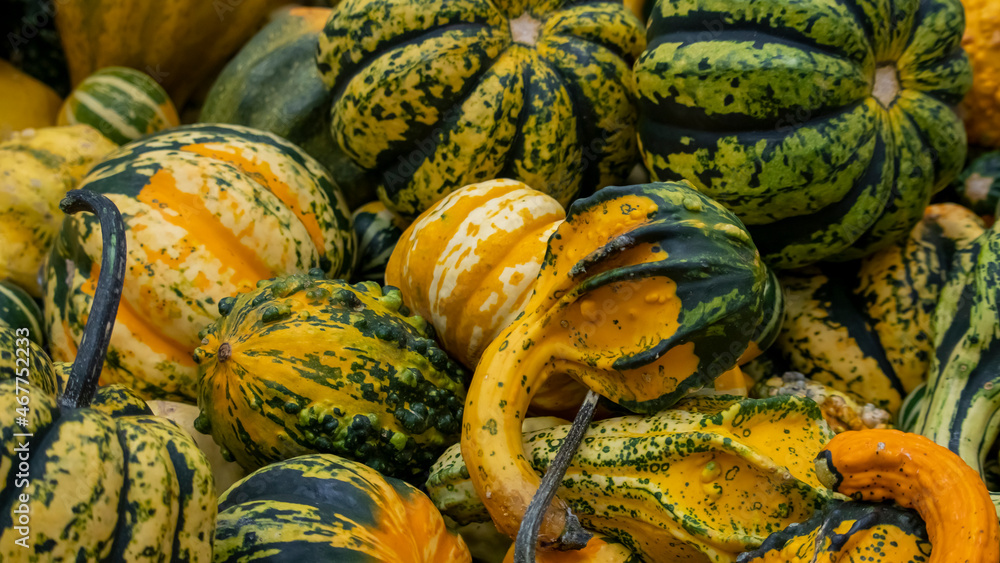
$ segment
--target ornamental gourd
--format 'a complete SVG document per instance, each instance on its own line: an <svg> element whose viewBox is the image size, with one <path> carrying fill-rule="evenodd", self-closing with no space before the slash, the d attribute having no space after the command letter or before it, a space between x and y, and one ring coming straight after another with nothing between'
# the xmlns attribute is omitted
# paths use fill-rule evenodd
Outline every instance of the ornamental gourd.
<svg viewBox="0 0 1000 563"><path fill-rule="evenodd" d="M323 168L300 149L269 133L231 125L190 125L162 132L120 148L92 171L80 187L107 195L118 205L126 219L129 268L103 381L127 383L144 397L193 401L196 397L197 368L190 354L199 343L198 332L216 318L217 305L223 298L251 289L259 280L321 267L331 276L349 276L354 264L355 241L346 205ZM45 312L52 353L58 361L74 357L97 279L97 225L84 217L65 222L48 261Z"/></svg>
<svg viewBox="0 0 1000 563"><path fill-rule="evenodd" d="M58 111L62 103L60 96L48 86L23 72L0 57L0 91L4 92L4 102L0 108L0 140L4 140L15 132L28 128L50 127L55 125Z"/></svg>
<svg viewBox="0 0 1000 563"><path fill-rule="evenodd" d="M961 0L965 9L966 27L962 45L969 54L975 79L968 95L963 102L962 109L970 142L989 147L1000 148L1000 47L996 39L1000 29L1000 5L990 0Z"/></svg>
<svg viewBox="0 0 1000 563"><path fill-rule="evenodd" d="M927 207L922 221L915 226L909 237L859 262L806 269L781 275L786 298L786 318L773 350L788 363L788 369L802 373L812 380L852 394L896 415L904 398L926 379L935 352L932 317L951 265L951 254L969 245L983 232L982 221L968 209L954 204L938 204Z"/></svg>
<svg viewBox="0 0 1000 563"><path fill-rule="evenodd" d="M201 432L210 433L226 455L248 470L307 453L332 453L364 463L387 475L408 479L427 469L442 450L458 439L465 395L465 371L435 344L433 329L420 316L410 316L396 288L383 288L372 281L351 285L341 280L323 280L321 271L315 270L309 275L295 275L261 282L256 290L222 300L219 305L220 319L199 334L204 339L194 355L199 365L199 416L194 425Z"/></svg>
<svg viewBox="0 0 1000 563"><path fill-rule="evenodd" d="M386 208L384 204L376 200L363 205L352 213L352 223L358 243L358 265L355 271L354 281L373 281L386 284L386 268L395 248L407 227L406 221Z"/></svg>
<svg viewBox="0 0 1000 563"><path fill-rule="evenodd" d="M369 467L329 454L314 454L272 464L239 481L219 498L219 517L215 537L214 563L235 563L264 559L276 563L290 563L327 561L425 563L471 563L471 555L462 539L448 530L441 515L423 493L402 481L383 476Z"/></svg>
<svg viewBox="0 0 1000 563"><path fill-rule="evenodd" d="M74 189L87 172L117 146L94 129L85 125L68 127L55 127L21 131L10 139L0 143L0 193L4 194L0 210L0 279L7 279L22 287L35 297L40 297L44 294L39 278L39 271L61 225L63 216L58 203L69 190Z"/></svg>
<svg viewBox="0 0 1000 563"><path fill-rule="evenodd" d="M42 310L31 296L17 285L4 281L0 281L0 326L13 330L21 328L28 331L27 337L41 348L45 343L42 321Z"/></svg>
<svg viewBox="0 0 1000 563"><path fill-rule="evenodd" d="M142 136L180 125L177 111L168 95L158 83L146 73L126 67L106 67L90 75L77 85L64 102L58 116L58 125L88 124L99 130L103 135L119 145L138 139Z"/></svg>
<svg viewBox="0 0 1000 563"><path fill-rule="evenodd" d="M198 120L205 123L229 123L269 131L295 144L327 168L351 209L377 198L373 181L337 145L330 133L330 106L332 95L323 83L315 62L319 34L332 11L328 8L309 8L298 6L275 11L269 22L247 42L218 75L208 93Z"/></svg>
<svg viewBox="0 0 1000 563"><path fill-rule="evenodd" d="M956 180L954 185L959 197L959 201L979 215L994 219L1000 199L1000 151L991 151L980 155L973 160Z"/></svg>
<svg viewBox="0 0 1000 563"><path fill-rule="evenodd" d="M819 405L824 418L833 431L838 433L849 430L860 430L868 428L887 428L892 417L888 412L869 403L865 403L851 394L842 392L817 382L807 379L803 374L796 372L787 372L780 376L771 377L756 384L752 389L751 396L762 398L791 395L812 400Z"/></svg>
<svg viewBox="0 0 1000 563"><path fill-rule="evenodd" d="M538 552L536 559L537 563L643 563L638 555L633 552L620 542L607 536L593 536L582 550L572 551ZM503 563L514 563L514 549L512 545L503 559Z"/></svg>
<svg viewBox="0 0 1000 563"><path fill-rule="evenodd" d="M544 191L565 206L578 194L623 181L634 165L636 107L631 67L645 46L642 25L620 0L556 1L345 0L334 10L321 37L317 67L333 94L331 131L339 146L361 167L377 174L378 197L393 211L411 219L456 188L495 178L512 178Z"/></svg>
<svg viewBox="0 0 1000 563"><path fill-rule="evenodd" d="M805 398L781 397L757 400L728 397L692 397L654 415L611 418L591 423L559 486L559 496L567 502L585 528L606 534L630 547L645 563L672 563L676 561L732 563L740 552L758 547L770 534L807 519L837 496L819 483L811 460L833 436L815 403ZM426 485L427 493L443 513L461 523L490 519L485 505L490 499L477 492L470 478L478 469L465 464L459 447L452 447L435 464ZM568 424L525 433L520 438L533 471L548 471L571 428Z"/></svg>
<svg viewBox="0 0 1000 563"><path fill-rule="evenodd" d="M893 2L857 2L853 0L737 2L726 0L668 0L656 3L647 32L649 47L635 65L640 114L638 133L642 157L654 180L690 180L696 188L734 212L748 227L766 262L778 268L794 268L825 259L842 260L861 258L906 236L935 192L948 185L961 170L966 156L965 130L954 109L973 83L969 62L960 45L964 20L960 0L901 0Z"/></svg>
<svg viewBox="0 0 1000 563"><path fill-rule="evenodd" d="M87 322L85 340L61 391L54 367L40 349L31 348L30 358L21 363L30 344L17 332L0 329L0 345L15 356L10 364L0 361L0 408L9 413L20 413L23 420L8 419L1 427L4 445L0 451L0 519L0 560L23 561L33 553L41 559L56 561L139 561L154 553L165 560L207 562L212 559L212 532L215 526L216 502L211 467L190 437L168 420L153 416L144 402L127 389L115 386L96 389L111 334L125 271L124 228L117 210L106 198L80 189L68 193L62 207L68 214L87 209L100 217L104 240L100 291ZM31 360L44 369L23 369Z"/></svg>
<svg viewBox="0 0 1000 563"><path fill-rule="evenodd" d="M524 313L489 345L479 363L467 397L461 447L477 489L501 532L513 536L539 481L522 449L520 427L534 392L553 374L568 375L624 408L637 412L657 412L705 385L736 365L762 320L767 272L746 230L732 214L686 184L658 183L635 186L604 188L588 198L577 200L550 239L543 264ZM541 536L544 543L554 547L576 532L567 522L568 506L559 498L550 506Z"/></svg>

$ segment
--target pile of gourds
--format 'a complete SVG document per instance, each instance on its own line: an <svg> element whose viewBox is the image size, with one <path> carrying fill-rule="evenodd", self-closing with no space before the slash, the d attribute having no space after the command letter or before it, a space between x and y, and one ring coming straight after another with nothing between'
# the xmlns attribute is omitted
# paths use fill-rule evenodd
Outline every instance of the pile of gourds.
<svg viewBox="0 0 1000 563"><path fill-rule="evenodd" d="M1000 135L1000 4L986 0L644 0L393 0L146 2L135 0L13 0L0 49L0 490L0 561L99 561L669 562L902 561L1000 563Z"/></svg>

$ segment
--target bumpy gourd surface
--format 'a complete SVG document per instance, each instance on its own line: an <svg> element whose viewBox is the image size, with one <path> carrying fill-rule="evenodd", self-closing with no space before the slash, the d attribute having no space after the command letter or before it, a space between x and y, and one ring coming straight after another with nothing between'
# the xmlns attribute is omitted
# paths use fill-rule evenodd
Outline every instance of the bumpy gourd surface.
<svg viewBox="0 0 1000 563"><path fill-rule="evenodd" d="M570 505L585 527L614 536L649 563L682 561L703 562L732 562L741 551L759 546L767 536L795 522L804 521L833 497L818 481L811 460L833 436L814 402L794 397L736 401L735 397L698 397L649 417L629 416L592 423L557 492ZM436 463L427 484L428 493L443 512L460 522L488 520L489 516L473 485L459 448L453 446ZM524 434L525 452L535 472L545 472L569 430L569 424Z"/></svg>
<svg viewBox="0 0 1000 563"><path fill-rule="evenodd" d="M959 103L973 81L968 60L960 46L964 22L960 0L904 0L883 3L872 0L770 0L734 3L728 0L668 0L655 4L648 31L649 46L635 67L641 117L638 129L642 156L654 180L689 179L697 188L732 210L748 225L767 262L788 269L826 258L859 258L906 235L936 191L950 182L963 166L966 150L964 129L952 106Z"/></svg>
<svg viewBox="0 0 1000 563"><path fill-rule="evenodd" d="M262 282L258 290L222 301L219 308L223 316L203 331L203 344L194 352L199 365L199 406L202 412L194 424L200 431L211 434L226 454L247 470L308 453L334 453L364 463L388 475L407 479L429 467L440 452L458 439L465 394L462 369L434 342L433 331L420 316L408 317L398 289L383 290L373 281L352 286L342 281L299 275Z"/></svg>
<svg viewBox="0 0 1000 563"><path fill-rule="evenodd" d="M358 563L470 563L471 557L463 540L446 529L441 515L423 493L402 481L384 477L368 467L331 455L309 455L270 465L238 482L219 498L219 518L214 547L216 563L245 563L258 560L300 562L332 561Z"/></svg>
<svg viewBox="0 0 1000 563"><path fill-rule="evenodd" d="M67 127L54 127L23 131L7 141L0 143L0 193L4 194L0 211L0 279L9 279L39 298L45 293L38 280L38 271L57 235L64 216L59 207L59 202L67 192L75 187L95 163L116 148L115 144L104 137L97 130L85 125Z"/></svg>
<svg viewBox="0 0 1000 563"><path fill-rule="evenodd" d="M146 397L194 400L197 372L191 353L198 344L197 332L216 318L217 305L222 298L253 288L259 280L308 270L318 264L335 277L352 271L356 244L345 202L338 196L326 171L300 149L269 133L230 125L193 125L162 132L122 148L94 169L81 185L110 197L125 218L128 270L102 382L124 382ZM96 219L89 216L74 216L65 222L48 262L45 314L54 359L68 361L74 357L94 292L99 269L100 229Z"/></svg>
<svg viewBox="0 0 1000 563"><path fill-rule="evenodd" d="M379 198L394 211L413 218L449 192L466 185L495 178L514 178L551 195L565 206L575 195L624 180L634 165L636 112L631 67L645 46L642 25L620 1L520 0L350 0L338 5L320 38L319 67L325 81L334 93L331 132L341 147L362 167L379 173Z"/></svg>
<svg viewBox="0 0 1000 563"><path fill-rule="evenodd" d="M99 130L107 138L120 145L167 128L178 126L180 122L175 107L166 92L151 76L134 69L123 67L109 67L100 70L89 76L74 89L63 104L58 119L58 125L88 124Z"/></svg>

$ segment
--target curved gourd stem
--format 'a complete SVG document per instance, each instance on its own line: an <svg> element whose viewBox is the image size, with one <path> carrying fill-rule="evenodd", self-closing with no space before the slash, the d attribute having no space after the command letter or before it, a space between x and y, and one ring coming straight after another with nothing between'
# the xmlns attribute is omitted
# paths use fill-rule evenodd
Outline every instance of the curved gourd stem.
<svg viewBox="0 0 1000 563"><path fill-rule="evenodd" d="M587 428L593 417L600 395L590 389L567 435L542 480L540 487L530 503L521 524L515 543L514 563L533 563L535 559L535 550L541 524L547 508L551 503L566 471L582 440ZM590 538L591 534L574 525L574 537L565 539L564 545L586 545ZM576 520L576 516L568 512L566 520Z"/></svg>
<svg viewBox="0 0 1000 563"><path fill-rule="evenodd" d="M86 211L96 214L100 221L103 243L101 267L92 306L64 392L59 399L60 410L68 410L89 406L96 390L107 352L122 292L126 265L125 227L118 209L106 196L86 190L71 190L60 203L60 208L68 214Z"/></svg>

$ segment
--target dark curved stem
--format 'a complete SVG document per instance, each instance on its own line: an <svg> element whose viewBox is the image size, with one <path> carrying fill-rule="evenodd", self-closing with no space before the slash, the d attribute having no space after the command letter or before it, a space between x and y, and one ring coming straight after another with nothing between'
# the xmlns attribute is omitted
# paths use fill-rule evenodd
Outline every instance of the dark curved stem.
<svg viewBox="0 0 1000 563"><path fill-rule="evenodd" d="M567 435L542 480L538 490L530 502L520 526L515 542L514 563L534 563L536 546L540 527L545 514L553 499L565 473L582 440L593 417L600 395L591 389L584 400ZM583 549L592 535L583 529L575 515L568 511L565 529L559 540L560 548L566 550Z"/></svg>
<svg viewBox="0 0 1000 563"><path fill-rule="evenodd" d="M118 308L124 281L126 261L125 227L118 209L107 197L87 190L73 190L68 192L59 207L68 214L86 211L96 214L101 224L103 249L100 272L91 309L64 392L59 399L60 410L88 407L96 390L107 352Z"/></svg>

